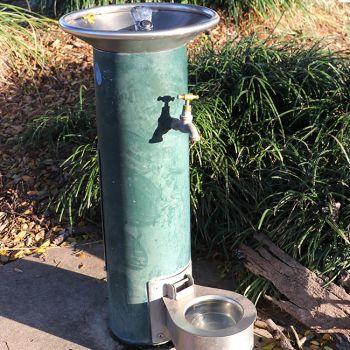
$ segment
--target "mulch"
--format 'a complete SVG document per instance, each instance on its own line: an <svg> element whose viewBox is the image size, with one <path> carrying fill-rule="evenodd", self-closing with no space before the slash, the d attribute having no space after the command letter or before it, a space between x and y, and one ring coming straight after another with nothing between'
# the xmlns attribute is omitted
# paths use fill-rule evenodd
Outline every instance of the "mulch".
<svg viewBox="0 0 350 350"><path fill-rule="evenodd" d="M0 264L23 257L34 252L41 253L60 235L69 227L68 221L59 222L58 217L50 205L50 199L57 194L65 176L59 166L59 160L52 157L47 144L37 147L24 146L19 142L19 138L27 123L35 117L48 111L57 111L77 104L79 100L79 89L82 84L88 89L93 90L92 61L91 48L86 44L64 33L57 26L52 26L48 32L40 33L47 57L47 64L43 67L36 67L33 61L34 75L30 74L20 61L17 65L17 69L7 76L6 82L0 83L0 246Z"/></svg>

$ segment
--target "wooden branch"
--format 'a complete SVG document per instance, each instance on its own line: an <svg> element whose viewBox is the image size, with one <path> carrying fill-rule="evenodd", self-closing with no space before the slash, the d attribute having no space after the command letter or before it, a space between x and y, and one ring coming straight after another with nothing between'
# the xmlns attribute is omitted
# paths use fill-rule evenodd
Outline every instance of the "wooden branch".
<svg viewBox="0 0 350 350"><path fill-rule="evenodd" d="M290 340L286 337L282 331L279 326L277 326L271 319L267 319L266 322L268 326L269 330L272 334L274 339L278 342L279 346L284 350L295 350L295 349L290 342Z"/></svg>
<svg viewBox="0 0 350 350"><path fill-rule="evenodd" d="M350 295L342 288L332 283L326 287L323 287L325 282L314 273L303 266L293 259L270 241L266 236L260 234L253 236L262 244L255 250L243 244L239 247L246 257L245 265L251 272L272 282L277 289L283 294L286 300L277 300L268 296L265 297L308 327L320 333L341 333L350 339Z"/></svg>

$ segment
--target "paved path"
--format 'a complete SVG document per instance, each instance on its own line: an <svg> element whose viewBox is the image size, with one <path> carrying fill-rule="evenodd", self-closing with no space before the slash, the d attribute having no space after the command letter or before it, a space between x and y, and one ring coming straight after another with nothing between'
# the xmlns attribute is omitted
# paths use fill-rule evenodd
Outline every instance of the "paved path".
<svg viewBox="0 0 350 350"><path fill-rule="evenodd" d="M46 254L46 259L33 256L0 267L0 350L80 350L84 349L103 350L127 350L136 348L124 347L110 337L107 326L107 298L102 245L83 246L84 250L79 253L71 248L51 248ZM218 274L215 268L206 264L205 269L199 261L195 266L194 271L197 283L204 283L209 286L217 286ZM220 280L220 287L229 288L230 281ZM154 348L161 350L172 348L169 346Z"/></svg>
<svg viewBox="0 0 350 350"><path fill-rule="evenodd" d="M82 253L77 256L71 248L53 248L48 251L46 261L33 256L6 265L0 268L0 350L79 350L83 349L110 350L118 349L117 345L109 336L106 325L107 311L107 301L104 265L101 255L101 246L92 248L90 253Z"/></svg>

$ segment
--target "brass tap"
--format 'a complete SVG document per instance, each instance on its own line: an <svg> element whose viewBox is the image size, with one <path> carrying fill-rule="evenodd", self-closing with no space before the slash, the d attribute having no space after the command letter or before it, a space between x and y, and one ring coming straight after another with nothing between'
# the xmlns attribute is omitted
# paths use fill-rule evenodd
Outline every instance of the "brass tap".
<svg viewBox="0 0 350 350"><path fill-rule="evenodd" d="M194 100L199 99L199 96L191 93L187 93L187 94L178 95L178 99L185 100L184 111L191 111L191 102Z"/></svg>
<svg viewBox="0 0 350 350"><path fill-rule="evenodd" d="M191 102L192 101L199 98L199 96L190 93L178 95L178 99L184 100L185 102L182 112L179 119L173 118L172 123L171 129L178 130L184 133L188 133L191 145L200 140L200 136L195 124L192 123L193 119L191 109L192 109Z"/></svg>

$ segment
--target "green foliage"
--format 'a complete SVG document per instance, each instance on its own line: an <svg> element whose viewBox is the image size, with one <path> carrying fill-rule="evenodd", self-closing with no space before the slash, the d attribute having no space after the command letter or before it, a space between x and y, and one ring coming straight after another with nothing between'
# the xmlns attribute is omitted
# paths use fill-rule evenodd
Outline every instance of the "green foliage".
<svg viewBox="0 0 350 350"><path fill-rule="evenodd" d="M350 120L349 105L350 101L348 56L325 51L316 43L311 49L292 42L267 46L253 39L243 40L234 47L228 46L219 52L208 51L196 60L191 69L192 84L202 99L197 105L196 120L204 140L193 150L191 178L194 212L198 239L205 239L209 245L221 245L231 258L239 242L251 238L256 231L265 233L284 250L312 269L317 270L333 278L350 267L350 193L348 176L350 168L349 148L350 144ZM246 290L253 293L268 286L265 281L257 280Z"/></svg>
<svg viewBox="0 0 350 350"><path fill-rule="evenodd" d="M50 143L51 150L54 145L53 151L60 151L60 147L68 145L81 144L81 140L93 140L96 134L94 116L95 106L90 102L85 102L93 100L90 95L87 99L83 96L86 89L86 86L80 86L79 103L76 107L71 108L63 107L62 110L49 110L44 114L36 117L26 125L26 127L20 138L21 143L27 144L38 145L45 143Z"/></svg>
<svg viewBox="0 0 350 350"><path fill-rule="evenodd" d="M90 96L84 97L85 86L81 86L79 104L76 108L71 108L60 111L49 111L45 114L37 117L27 124L26 128L21 136L20 142L36 147L46 145L56 158L61 159L61 169L68 179L64 188L56 198L54 198L52 204L56 209L62 220L63 214L67 216L72 224L78 217L90 215L94 216L99 210L100 195L97 152L96 149L97 145L95 121L95 107ZM62 162L62 157L65 158Z"/></svg>
<svg viewBox="0 0 350 350"><path fill-rule="evenodd" d="M7 57L6 63L15 69L15 63L19 58L30 73L34 65L44 65L45 61L45 56L42 49L39 37L38 31L47 26L50 20L26 10L12 5L0 3L0 45L3 55L4 53Z"/></svg>
<svg viewBox="0 0 350 350"><path fill-rule="evenodd" d="M348 55L326 51L318 43L310 48L295 42L282 43L269 46L253 38L242 40L234 46L227 46L218 52L208 49L190 65L191 91L198 93L202 98L194 106L195 121L202 135L202 141L191 149L191 178L193 230L195 241L206 242L208 247L223 250L227 258L236 266L237 246L243 240L253 244L252 235L258 231L267 234L277 245L307 266L332 278L350 267L350 192L349 183L350 159L350 89ZM96 142L89 128L85 126L81 130L72 154L63 165L70 176L59 202L59 208L68 210L71 218L86 214L86 209L98 207L99 199L97 175ZM248 277L242 283L250 297L257 298L270 286L265 280ZM55 138L65 140L61 136Z"/></svg>
<svg viewBox="0 0 350 350"><path fill-rule="evenodd" d="M88 214L94 216L99 213L100 193L99 170L97 152L97 138L93 140L85 139L61 165L63 169L69 176L69 180L66 185L64 191L62 191L56 200L56 211L59 212L61 220L65 213L68 213L70 222L73 223L77 217L85 216Z"/></svg>
<svg viewBox="0 0 350 350"><path fill-rule="evenodd" d="M252 10L258 14L265 15L270 10L278 11L281 8L288 8L294 4L301 4L301 0L220 0L175 0L170 2L189 4L193 4L222 9L228 11L236 17L238 17ZM128 3L147 2L149 1L135 0L60 0L56 1L52 0L32 0L32 4L43 13L58 16L65 13L81 9L112 4L117 4ZM160 0L155 0L152 2L163 2Z"/></svg>

